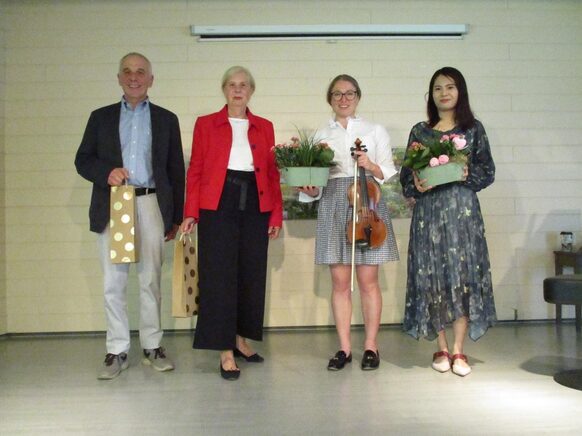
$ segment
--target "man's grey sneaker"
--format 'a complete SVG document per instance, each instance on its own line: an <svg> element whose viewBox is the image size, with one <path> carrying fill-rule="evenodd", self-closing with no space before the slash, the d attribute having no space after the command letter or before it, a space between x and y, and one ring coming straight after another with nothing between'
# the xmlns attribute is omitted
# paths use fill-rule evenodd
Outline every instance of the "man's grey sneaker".
<svg viewBox="0 0 582 436"><path fill-rule="evenodd" d="M128 359L126 353L120 353L119 355L108 353L105 358L102 369L97 378L101 380L109 380L114 378L118 376L122 370L128 369L129 364Z"/></svg>
<svg viewBox="0 0 582 436"><path fill-rule="evenodd" d="M155 349L144 349L143 351L145 356L142 362L145 365L151 365L155 370L160 371L169 371L174 369L174 365L172 361L166 356L164 348L160 347Z"/></svg>

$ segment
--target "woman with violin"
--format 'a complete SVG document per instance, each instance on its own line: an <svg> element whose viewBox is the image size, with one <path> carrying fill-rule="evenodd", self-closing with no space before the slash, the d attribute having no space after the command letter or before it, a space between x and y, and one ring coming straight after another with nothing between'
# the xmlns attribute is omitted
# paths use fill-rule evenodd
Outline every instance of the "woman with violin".
<svg viewBox="0 0 582 436"><path fill-rule="evenodd" d="M378 278L379 264L398 260L398 251L387 207L382 197L380 185L396 174L387 132L383 126L369 122L357 116L356 111L362 95L358 82L351 76L343 74L332 79L327 91L327 101L333 111L333 117L326 126L318 131L318 137L334 150L336 165L331 168L327 186L322 189L311 186L299 188L301 200L308 201L320 198L317 225L315 263L329 265L332 283L332 308L339 340L339 350L328 363L328 370L339 370L352 361L352 350L350 334L352 311L352 264L354 268L359 288L365 328L364 352L361 364L363 370L377 369L380 363L377 339L381 316L382 300ZM357 167L357 194L353 196L354 176L354 167ZM356 222L356 238L352 238L354 231L352 222Z"/></svg>
<svg viewBox="0 0 582 436"><path fill-rule="evenodd" d="M427 107L428 120L416 124L411 130L408 144L409 150L413 143L425 144L444 135L462 135L469 156L462 180L433 187L427 185L426 180L420 180L416 172L403 166L400 177L404 195L415 199L408 250L408 279L403 329L415 338L437 339L438 351L433 354L432 368L439 372L451 371L462 377L472 372L463 348L467 332L472 340L478 340L496 320L488 252L480 206L476 193L494 182L495 170L487 135L483 126L474 116L470 107L466 82L460 71L451 67L444 67L434 72L429 85ZM450 349L445 332L445 325L452 322L454 341Z"/></svg>

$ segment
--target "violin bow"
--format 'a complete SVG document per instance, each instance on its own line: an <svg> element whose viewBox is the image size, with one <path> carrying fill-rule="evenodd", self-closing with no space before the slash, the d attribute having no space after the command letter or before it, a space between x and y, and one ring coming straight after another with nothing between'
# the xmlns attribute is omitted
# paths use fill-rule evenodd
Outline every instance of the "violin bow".
<svg viewBox="0 0 582 436"><path fill-rule="evenodd" d="M351 264L351 272L350 287L352 294L354 291L355 265L356 233L357 207L357 194L358 172L358 165L357 156L354 152L355 157L354 162L354 171L353 194L353 203L352 230L352 241ZM361 145L361 141L358 137L354 142L357 148Z"/></svg>

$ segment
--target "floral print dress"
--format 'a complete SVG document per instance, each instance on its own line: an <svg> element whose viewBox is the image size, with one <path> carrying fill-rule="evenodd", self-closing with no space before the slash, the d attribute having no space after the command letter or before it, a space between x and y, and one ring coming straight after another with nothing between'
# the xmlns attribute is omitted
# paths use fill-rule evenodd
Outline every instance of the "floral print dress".
<svg viewBox="0 0 582 436"><path fill-rule="evenodd" d="M413 174L411 168L402 168L400 179L405 197L416 198L411 223L408 256L407 288L403 330L418 340L421 336L433 341L445 325L465 315L469 321L469 338L478 340L496 320L488 251L484 231L484 225L476 193L494 182L495 168L485 130L479 121L475 121L475 125L466 131L456 128L448 132L435 131L425 122L418 123L411 130L408 146L415 142L427 144L435 135L448 134L464 134L469 148L468 174L467 180L438 186L422 194L414 187Z"/></svg>

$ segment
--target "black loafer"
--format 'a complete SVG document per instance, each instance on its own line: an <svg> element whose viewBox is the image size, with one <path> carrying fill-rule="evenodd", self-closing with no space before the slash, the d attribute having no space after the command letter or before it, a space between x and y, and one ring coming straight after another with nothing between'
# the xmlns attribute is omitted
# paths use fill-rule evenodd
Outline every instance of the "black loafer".
<svg viewBox="0 0 582 436"><path fill-rule="evenodd" d="M249 356L247 356L241 352L237 347L233 351L234 357L240 357L244 359L248 362L257 363L263 362L264 358L257 353L255 353Z"/></svg>
<svg viewBox="0 0 582 436"><path fill-rule="evenodd" d="M239 378L240 374L240 370L226 370L223 368L221 363L219 363L221 377L226 380L233 381L231 380L236 380Z"/></svg>
<svg viewBox="0 0 582 436"><path fill-rule="evenodd" d="M352 361L352 357L351 352L349 356L343 351L339 350L335 355L328 363L327 369L333 371L337 371L343 369L346 363L350 363Z"/></svg>
<svg viewBox="0 0 582 436"><path fill-rule="evenodd" d="M361 364L361 370L374 370L378 368L380 363L379 352L377 351L375 352L371 350L366 350L364 353Z"/></svg>

